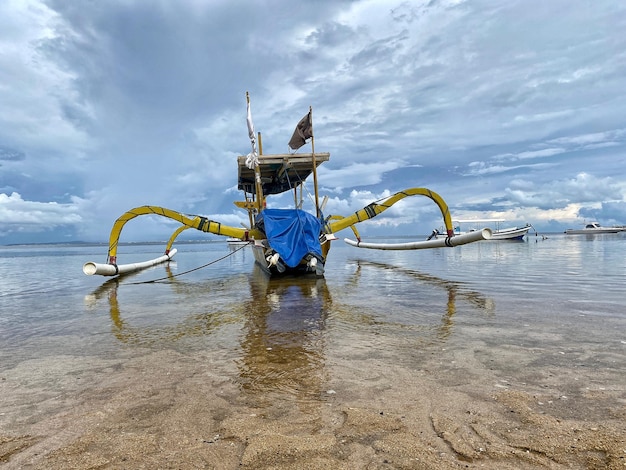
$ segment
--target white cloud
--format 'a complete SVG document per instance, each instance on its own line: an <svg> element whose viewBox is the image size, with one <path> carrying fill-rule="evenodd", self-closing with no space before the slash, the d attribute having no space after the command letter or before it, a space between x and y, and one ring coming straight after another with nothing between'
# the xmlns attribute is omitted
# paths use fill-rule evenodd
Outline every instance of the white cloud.
<svg viewBox="0 0 626 470"><path fill-rule="evenodd" d="M544 170L553 165L543 163L518 165L511 165L507 166L499 164L493 165L487 162L472 162L468 165L469 171L463 174L467 176L478 176L493 175L507 172L511 172L515 170L525 169Z"/></svg>
<svg viewBox="0 0 626 470"><path fill-rule="evenodd" d="M517 158L521 160L548 157L560 154L565 152L565 149L561 148L549 148L535 151L531 151L521 152L516 155Z"/></svg>
<svg viewBox="0 0 626 470"><path fill-rule="evenodd" d="M80 224L83 220L81 214L83 201L74 197L72 203L60 204L53 202L44 202L26 201L16 192L9 195L0 192L0 221L1 233L20 232L31 230L39 232L53 229L59 226Z"/></svg>
<svg viewBox="0 0 626 470"><path fill-rule="evenodd" d="M623 141L626 137L626 129L615 129L615 130L577 135L562 137L550 140L549 143L570 145L571 146L580 146L587 147L591 145L596 145L608 143L614 144L617 141Z"/></svg>
<svg viewBox="0 0 626 470"><path fill-rule="evenodd" d="M323 186L336 190L340 190L346 187L367 186L376 184L381 182L383 175L387 172L403 167L405 164L401 161L393 161L388 161L372 163L353 163L338 169L328 169L328 167L320 167L318 173Z"/></svg>

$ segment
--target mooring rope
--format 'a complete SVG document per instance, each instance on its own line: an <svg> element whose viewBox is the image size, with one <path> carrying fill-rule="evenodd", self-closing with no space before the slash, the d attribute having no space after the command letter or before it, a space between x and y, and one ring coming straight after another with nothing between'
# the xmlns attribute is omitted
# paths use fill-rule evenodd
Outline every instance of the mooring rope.
<svg viewBox="0 0 626 470"><path fill-rule="evenodd" d="M223 256L210 262L205 264L180 273L169 275L165 277L160 278L146 281L142 281L127 283L124 285L134 285L141 284L154 283L162 281L167 280L195 271L205 268L211 265L223 260L236 253L250 244L252 242L247 242L249 243L244 244L238 248Z"/></svg>

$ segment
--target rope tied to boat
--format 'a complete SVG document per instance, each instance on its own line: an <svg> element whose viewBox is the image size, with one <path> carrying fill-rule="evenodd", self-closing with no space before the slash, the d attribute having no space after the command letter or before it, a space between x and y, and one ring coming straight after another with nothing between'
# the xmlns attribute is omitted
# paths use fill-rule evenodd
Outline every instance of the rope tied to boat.
<svg viewBox="0 0 626 470"><path fill-rule="evenodd" d="M174 274L169 275L164 277L146 281L140 281L127 283L125 284L132 285L145 284L152 283L156 283L162 281L167 280L205 268L209 266L225 259L233 255L253 242L249 242L242 245L236 249L225 255L217 259L211 261L203 265L188 270L180 273Z"/></svg>

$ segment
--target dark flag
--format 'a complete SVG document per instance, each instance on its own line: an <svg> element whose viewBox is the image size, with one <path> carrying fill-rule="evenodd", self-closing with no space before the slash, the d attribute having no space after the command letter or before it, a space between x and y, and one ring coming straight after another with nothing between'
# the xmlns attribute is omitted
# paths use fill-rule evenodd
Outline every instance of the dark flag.
<svg viewBox="0 0 626 470"><path fill-rule="evenodd" d="M295 130L288 144L291 149L296 150L303 146L306 142L306 139L313 137L313 132L311 116L310 110L300 121L297 125Z"/></svg>

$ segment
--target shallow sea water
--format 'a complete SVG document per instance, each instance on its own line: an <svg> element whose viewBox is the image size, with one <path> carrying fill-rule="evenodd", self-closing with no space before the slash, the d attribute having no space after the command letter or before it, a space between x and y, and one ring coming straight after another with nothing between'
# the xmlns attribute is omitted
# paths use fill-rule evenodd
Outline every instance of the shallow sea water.
<svg viewBox="0 0 626 470"><path fill-rule="evenodd" d="M4 369L28 359L61 354L106 356L143 347L183 351L219 349L236 363L271 350L316 361L316 349L328 342L353 354L394 355L393 360L404 361L404 346L412 351L422 346L463 343L464 328L501 328L520 342L542 341L549 330L560 336L554 347L573 348L587 342L611 343L623 353L626 348L626 279L626 233L617 235L529 237L525 242L482 242L451 249L404 251L381 251L355 248L336 241L330 253L324 278L269 278L255 265L250 246L239 250L218 242L179 245L174 261L117 279L82 275L81 266L86 261L102 262L106 255L106 246L26 246L0 247L0 365ZM119 252L120 263L135 262L162 255L161 245L123 245ZM362 339L348 343L344 339L355 335ZM207 263L205 268L185 273Z"/></svg>
<svg viewBox="0 0 626 470"><path fill-rule="evenodd" d="M63 403L36 408L37 400L76 394L134 358L161 351L191 361L205 361L213 374L223 378L240 391L242 400L259 408L275 406L277 400L295 401L301 406L328 402L337 392L370 387L370 401L376 401L376 391L393 389L395 383L384 371L399 367L405 374L433 374L444 387L454 387L488 369L496 388L515 383L539 387L551 377L564 378L585 369L585 389L610 390L623 405L625 401L625 381L619 377L626 364L626 256L626 233L614 235L568 236L563 234L531 235L525 242L489 241L448 249L405 251L379 251L349 247L338 239L331 248L324 278L269 278L255 265L250 246L240 249L218 242L180 244L174 261L117 279L83 275L82 266L85 261L105 262L107 246L0 246L0 374L5 390L0 402L0 429L9 434L62 409ZM119 247L118 260L124 264L161 256L161 245L138 244Z"/></svg>

